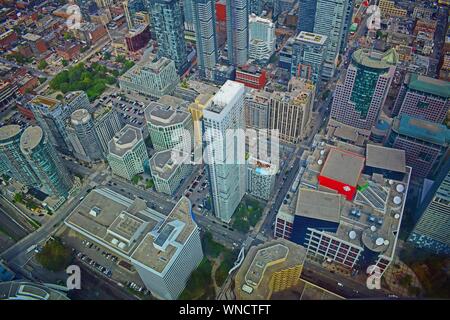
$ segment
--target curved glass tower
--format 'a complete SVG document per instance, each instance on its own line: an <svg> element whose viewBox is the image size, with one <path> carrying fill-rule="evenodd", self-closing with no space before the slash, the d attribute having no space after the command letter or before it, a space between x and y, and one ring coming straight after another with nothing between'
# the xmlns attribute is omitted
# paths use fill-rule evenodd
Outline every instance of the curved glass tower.
<svg viewBox="0 0 450 320"><path fill-rule="evenodd" d="M25 129L20 139L20 150L33 170L41 185L41 191L51 195L67 196L72 184L72 182L68 173L58 157L52 145L45 139L43 131L39 126L32 126Z"/></svg>

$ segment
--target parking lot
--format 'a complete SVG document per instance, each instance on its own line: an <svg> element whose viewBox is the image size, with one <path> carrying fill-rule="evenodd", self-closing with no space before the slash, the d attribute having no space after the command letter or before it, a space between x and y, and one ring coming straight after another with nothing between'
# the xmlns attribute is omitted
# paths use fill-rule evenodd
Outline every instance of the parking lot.
<svg viewBox="0 0 450 320"><path fill-rule="evenodd" d="M207 214L204 209L204 203L209 192L209 188L207 175L206 168L204 167L190 185L185 189L184 195L190 199L191 201L194 212L199 213L203 212Z"/></svg>
<svg viewBox="0 0 450 320"><path fill-rule="evenodd" d="M128 287L130 292L141 295L146 295L150 296L150 292L146 289L134 267L127 261L122 259L121 257L105 248L100 246L68 229L66 229L61 235L68 246L70 247L75 258L79 263L88 268L96 274L98 278L108 281L109 280L122 287Z"/></svg>

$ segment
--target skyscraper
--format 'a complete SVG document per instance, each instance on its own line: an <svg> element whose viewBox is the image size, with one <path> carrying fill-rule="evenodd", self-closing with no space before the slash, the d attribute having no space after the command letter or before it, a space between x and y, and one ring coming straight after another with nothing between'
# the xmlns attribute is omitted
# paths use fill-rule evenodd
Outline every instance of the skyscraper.
<svg viewBox="0 0 450 320"><path fill-rule="evenodd" d="M255 13L253 14L259 15L262 13L263 7L263 0L249 0L249 14Z"/></svg>
<svg viewBox="0 0 450 320"><path fill-rule="evenodd" d="M194 24L193 7L192 9L193 1L194 0L182 0L183 4L184 22L185 30L192 31L196 30L195 29Z"/></svg>
<svg viewBox="0 0 450 320"><path fill-rule="evenodd" d="M142 133L140 129L130 125L126 125L122 130L118 132L108 144L109 152L107 159L113 173L130 181L136 174L141 174L144 170L144 166L143 168L144 161L148 160L148 153L143 138Z"/></svg>
<svg viewBox="0 0 450 320"><path fill-rule="evenodd" d="M55 99L41 96L36 96L30 103L30 107L38 124L44 131L51 144L63 150L71 151L70 141L69 143L64 121L70 116L71 108L67 105Z"/></svg>
<svg viewBox="0 0 450 320"><path fill-rule="evenodd" d="M19 125L7 125L0 128L0 163L2 171L1 173L11 177L25 185L32 186L37 186L38 182L37 178L29 165L20 149L20 138L23 131Z"/></svg>
<svg viewBox="0 0 450 320"><path fill-rule="evenodd" d="M296 37L292 47L292 61L291 74L294 76L311 81L316 85L320 80L327 47L327 37L322 35L301 31Z"/></svg>
<svg viewBox="0 0 450 320"><path fill-rule="evenodd" d="M317 0L314 28L313 32L319 34L324 35L328 37L327 50L322 75L323 79L328 80L334 76L336 66L339 53L341 48L344 29L344 26L346 22L346 14L349 0Z"/></svg>
<svg viewBox="0 0 450 320"><path fill-rule="evenodd" d="M66 197L72 186L72 182L69 174L59 158L54 148L46 139L43 130L37 126L31 126L25 129L20 139L20 149L34 172L40 184L40 190L50 195L61 196Z"/></svg>
<svg viewBox="0 0 450 320"><path fill-rule="evenodd" d="M241 66L246 64L248 59L248 49L249 39L248 18L249 15L248 0L226 0L227 39L228 61L235 66Z"/></svg>
<svg viewBox="0 0 450 320"><path fill-rule="evenodd" d="M186 46L184 38L184 19L183 14L179 0L149 0L148 4L151 17L152 27L152 31L155 33L158 45L158 55L168 58L174 61L178 74L183 74L186 70L188 65Z"/></svg>
<svg viewBox="0 0 450 320"><path fill-rule="evenodd" d="M94 161L102 159L102 150L97 135L95 131L95 126L92 117L86 109L80 109L73 112L71 116L71 127L68 127L67 130L70 134L70 140L71 140L74 152L81 156L81 159L85 161Z"/></svg>
<svg viewBox="0 0 450 320"><path fill-rule="evenodd" d="M394 49L383 52L372 51L365 49L359 49L352 54L352 61L348 68L344 82L337 85L336 90L331 109L331 117L329 125L334 126L333 121L359 129L363 135L369 136L371 128L376 122L379 112L385 101L395 70L398 59L398 55Z"/></svg>
<svg viewBox="0 0 450 320"><path fill-rule="evenodd" d="M210 104L205 108L204 113L205 140L207 145L205 152L208 168L210 185L213 205L215 215L226 223L230 222L232 216L245 193L246 188L245 149L245 137L235 138L236 130L245 129L244 96L245 91L244 85L233 81L227 81L216 94Z"/></svg>
<svg viewBox="0 0 450 320"><path fill-rule="evenodd" d="M275 50L275 44L276 40L275 31L275 24L269 19L262 18L255 15L256 14L251 14L249 18L249 58L265 63L269 61Z"/></svg>
<svg viewBox="0 0 450 320"><path fill-rule="evenodd" d="M420 248L426 248L438 254L443 254L450 255L450 160L447 160L446 165L442 166L440 174L434 183L432 188L428 193L424 201L423 212L408 239L408 241Z"/></svg>
<svg viewBox="0 0 450 320"><path fill-rule="evenodd" d="M316 12L317 0L299 0L299 13L298 18L297 31L313 32L314 31L314 27Z"/></svg>
<svg viewBox="0 0 450 320"><path fill-rule="evenodd" d="M438 123L443 123L450 107L450 82L444 81L416 74L407 74L404 84L400 90L394 106L394 113L400 115L404 114L420 118L426 120Z"/></svg>
<svg viewBox="0 0 450 320"><path fill-rule="evenodd" d="M196 41L197 55L197 59L201 76L209 80L214 80L213 70L218 61L218 52L216 34L216 21L215 0L189 0L192 4L192 15L195 28Z"/></svg>

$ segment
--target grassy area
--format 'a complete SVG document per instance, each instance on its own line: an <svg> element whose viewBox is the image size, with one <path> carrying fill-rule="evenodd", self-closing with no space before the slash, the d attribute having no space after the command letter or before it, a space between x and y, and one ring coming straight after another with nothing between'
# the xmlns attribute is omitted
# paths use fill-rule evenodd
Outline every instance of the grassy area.
<svg viewBox="0 0 450 320"><path fill-rule="evenodd" d="M223 252L227 249L222 245L221 244L214 241L211 233L210 232L206 232L203 237L202 239L203 247L205 255L212 258L216 258Z"/></svg>
<svg viewBox="0 0 450 320"><path fill-rule="evenodd" d="M154 183L152 179L148 179L146 180L145 189L149 189L153 188L154 184Z"/></svg>
<svg viewBox="0 0 450 320"><path fill-rule="evenodd" d="M229 270L233 267L236 256L231 250L227 249L221 254L223 255L223 259L221 265L216 269L215 276L215 280L218 287L222 286L228 276L228 274Z"/></svg>
<svg viewBox="0 0 450 320"><path fill-rule="evenodd" d="M211 279L211 275L212 265L210 260L205 257L200 264L197 269L193 271L188 282L186 287L179 297L179 300L210 299L214 297L214 290L213 285Z"/></svg>
<svg viewBox="0 0 450 320"><path fill-rule="evenodd" d="M233 222L232 226L239 231L246 233L249 231L250 227L254 227L258 222L261 218L263 209L261 205L258 201L248 198L244 198L236 210L233 217Z"/></svg>
<svg viewBox="0 0 450 320"><path fill-rule="evenodd" d="M115 84L117 80L116 77L111 70L97 63L92 64L90 68L85 67L84 63L80 63L61 72L50 81L50 88L64 93L81 90L85 91L90 101L94 100L102 94L106 88L106 84Z"/></svg>
<svg viewBox="0 0 450 320"><path fill-rule="evenodd" d="M56 239L55 240L51 240L46 243L41 252L35 255L37 260L45 269L55 272L64 270L71 262L72 258L70 250L63 245L60 240Z"/></svg>

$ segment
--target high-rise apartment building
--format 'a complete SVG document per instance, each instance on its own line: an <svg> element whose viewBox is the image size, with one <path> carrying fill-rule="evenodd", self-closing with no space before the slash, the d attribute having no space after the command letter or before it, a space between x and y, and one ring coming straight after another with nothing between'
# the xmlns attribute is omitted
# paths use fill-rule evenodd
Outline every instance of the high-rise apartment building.
<svg viewBox="0 0 450 320"><path fill-rule="evenodd" d="M450 162L448 159L446 164L442 166L441 171L434 183L431 189L425 197L423 206L421 208L422 213L419 219L409 237L408 241L420 248L425 248L440 254L450 255Z"/></svg>
<svg viewBox="0 0 450 320"><path fill-rule="evenodd" d="M252 13L249 18L249 58L254 59L259 62L263 63L267 63L274 53L275 51L275 44L276 40L275 31L275 25L270 19L262 18Z"/></svg>
<svg viewBox="0 0 450 320"><path fill-rule="evenodd" d="M228 61L234 66L241 66L246 64L248 59L249 31L248 25L249 23L248 19L249 13L248 0L227 0L226 5L227 38Z"/></svg>
<svg viewBox="0 0 450 320"><path fill-rule="evenodd" d="M249 12L250 14L261 15L261 14L263 10L263 0L249 0Z"/></svg>
<svg viewBox="0 0 450 320"><path fill-rule="evenodd" d="M270 162L254 158L255 157L250 156L247 163L247 189L250 194L258 198L268 201L273 191L275 186L276 174L278 173L278 169L277 165L269 163Z"/></svg>
<svg viewBox="0 0 450 320"><path fill-rule="evenodd" d="M70 126L67 127L67 131L69 135L69 139L72 144L73 151L76 157L82 160L89 162L97 161L102 158L102 150L95 130L95 126L93 118L86 109L78 109L71 114L70 121Z"/></svg>
<svg viewBox="0 0 450 320"><path fill-rule="evenodd" d="M29 126L22 134L20 140L20 149L33 171L40 186L40 190L50 195L66 197L68 194L72 186L72 182L69 173L59 158L57 153L49 141L46 140L43 130L37 126Z"/></svg>
<svg viewBox="0 0 450 320"><path fill-rule="evenodd" d="M184 74L188 66L186 46L184 38L184 19L183 14L179 0L149 0L148 4L151 17L152 31L155 33L158 45L158 56L168 58L174 61L178 74Z"/></svg>
<svg viewBox="0 0 450 320"><path fill-rule="evenodd" d="M308 128L310 124L311 114L314 101L315 87L310 81L292 78L289 83L289 92L282 92L276 91L271 94L269 106L269 129L278 129L280 140L289 143L297 143L305 138L308 132Z"/></svg>
<svg viewBox="0 0 450 320"><path fill-rule="evenodd" d="M58 100L41 96L36 96L30 103L30 108L32 111L37 123L44 131L51 144L62 150L66 150L69 151L71 147L69 142L65 126L65 120L71 115L71 109L68 105L64 104Z"/></svg>
<svg viewBox="0 0 450 320"><path fill-rule="evenodd" d="M148 158L148 153L143 138L142 133L140 129L130 125L126 125L122 130L118 132L108 144L109 150L109 154L107 155L107 159L112 171L112 173L124 178L130 180L136 175L144 172L144 163Z"/></svg>
<svg viewBox="0 0 450 320"><path fill-rule="evenodd" d="M10 176L24 185L33 186L37 186L39 182L38 182L37 178L32 170L20 148L20 138L23 132L23 131L19 125L7 125L0 128L0 165L1 173Z"/></svg>
<svg viewBox="0 0 450 320"><path fill-rule="evenodd" d="M385 52L379 52L366 49L359 49L352 54L352 61L347 70L344 82L337 85L331 109L329 126L338 126L336 122L359 129L360 133L369 137L371 129L374 125L387 96L395 71L396 66L398 59L398 55L393 48Z"/></svg>
<svg viewBox="0 0 450 320"><path fill-rule="evenodd" d="M218 60L218 51L216 33L216 21L215 0L188 0L192 2L192 15L195 28L197 55L198 66L201 76L209 80L214 80L214 74L213 72Z"/></svg>
<svg viewBox="0 0 450 320"><path fill-rule="evenodd" d="M327 36L328 40L327 45L327 51L325 57L325 62L322 71L322 77L325 81L331 79L334 75L339 53L341 49L342 39L344 36L344 26L346 23L346 16L349 0L317 0L314 28L313 32L322 35Z"/></svg>
<svg viewBox="0 0 450 320"><path fill-rule="evenodd" d="M258 130L265 130L269 129L269 109L270 99L271 93L264 91L253 89L246 93L244 104L245 108L245 114L246 126L253 129Z"/></svg>
<svg viewBox="0 0 450 320"><path fill-rule="evenodd" d="M299 78L309 80L316 84L320 81L327 47L327 37L319 34L301 31L295 38L292 48L292 61L291 74Z"/></svg>
<svg viewBox="0 0 450 320"><path fill-rule="evenodd" d="M164 57L158 59L155 55L150 55L149 58L141 61L126 72L126 73L119 77L119 86L122 90L129 91L134 91L146 96L157 99L164 95L172 94L179 82L179 77L177 73L174 61L171 60Z"/></svg>
<svg viewBox="0 0 450 320"><path fill-rule="evenodd" d="M245 92L244 85L233 81L227 81L215 95L212 102L204 110L203 114L204 118L205 138L206 148L205 152L207 161L214 213L218 218L227 223L230 222L232 216L239 204L246 191L245 144L245 136L242 134L239 138L239 130L245 130L244 95Z"/></svg>
<svg viewBox="0 0 450 320"><path fill-rule="evenodd" d="M316 14L317 0L299 0L299 13L298 18L297 31L313 32L314 30L314 26Z"/></svg>
<svg viewBox="0 0 450 320"><path fill-rule="evenodd" d="M450 82L415 74L408 74L402 87L399 92L394 108L394 113L400 115L404 114L430 121L438 123L443 123L450 107Z"/></svg>

